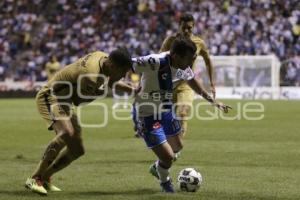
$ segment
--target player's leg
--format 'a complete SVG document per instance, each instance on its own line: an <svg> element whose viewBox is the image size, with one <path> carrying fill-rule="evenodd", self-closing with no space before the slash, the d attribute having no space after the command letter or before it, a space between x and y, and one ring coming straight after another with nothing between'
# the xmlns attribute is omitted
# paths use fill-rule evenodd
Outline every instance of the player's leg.
<svg viewBox="0 0 300 200"><path fill-rule="evenodd" d="M185 105L179 105L177 108L177 112L179 117L181 118L180 122L182 127L182 131L181 136L183 139L185 135L186 135L188 126L187 121L185 118L187 115L189 111L189 107Z"/></svg>
<svg viewBox="0 0 300 200"><path fill-rule="evenodd" d="M139 124L138 121L138 116L135 104L134 102L132 106L132 112L131 110L133 125L134 127L133 128L135 132L134 136L138 138L140 138L141 134L139 131L138 124Z"/></svg>
<svg viewBox="0 0 300 200"><path fill-rule="evenodd" d="M58 137L62 139L66 144L66 148L65 148L59 153L57 157L54 161L46 170L42 175L43 180L48 180L53 174L61 170L66 167L72 162L77 159L84 154L84 148L82 139L81 134L81 128L78 123L76 114L73 114L71 120L66 120L56 121L58 122L53 125L53 127L58 133Z"/></svg>
<svg viewBox="0 0 300 200"><path fill-rule="evenodd" d="M62 191L58 187L54 186L50 181L50 176L56 172L62 169L70 164L75 158L72 154L70 155L68 154L71 143L73 146L77 139L71 139L75 133L71 120L58 120L52 125L57 134L53 141L62 141L63 144L60 149L56 148L56 144L54 142L49 144L46 150L42 159L39 164L37 169L32 176L31 178L41 183L46 190L55 191ZM77 145L71 148L77 148ZM64 145L67 147L63 149Z"/></svg>
<svg viewBox="0 0 300 200"><path fill-rule="evenodd" d="M177 159L183 146L181 135L182 131L181 123L180 122L172 112L167 112L169 113L163 113L162 118L162 122L167 139L168 142L172 148L174 153L174 162Z"/></svg>
<svg viewBox="0 0 300 200"><path fill-rule="evenodd" d="M177 158L178 154L182 148L183 147L182 142L180 135L181 131L181 127L180 123L175 117L171 111L170 112L166 112L162 114L162 116L161 123L167 140L169 145L171 146L173 153L173 160L174 162ZM152 164L150 167L149 172L154 176L158 178L157 169L156 164Z"/></svg>
<svg viewBox="0 0 300 200"><path fill-rule="evenodd" d="M32 177L41 177L41 176L44 172L52 163L55 159L59 153L63 148L65 145L65 143L60 136L56 136L48 145L35 171L33 172Z"/></svg>
<svg viewBox="0 0 300 200"><path fill-rule="evenodd" d="M176 125L173 125L180 122L176 122L174 118L173 120L167 123L166 122L164 127L167 134L167 141L172 150L173 154L173 162L177 160L183 147L182 141L180 133L180 126L176 128ZM150 166L149 171L151 174L157 178L159 178L157 167L157 164L155 163Z"/></svg>
<svg viewBox="0 0 300 200"><path fill-rule="evenodd" d="M187 88L185 89L177 89L176 94L176 102L174 102L176 105L176 116L178 117L181 124L182 130L181 136L183 139L186 135L188 127L188 122L187 118L189 117L191 110L194 97L194 93L191 89Z"/></svg>
<svg viewBox="0 0 300 200"><path fill-rule="evenodd" d="M59 104L56 98L47 94L43 96L42 100L38 100L41 99L37 97L38 109L44 119L48 122L49 126L48 130L54 130L56 134L55 138L49 143L37 168L31 177L41 177L47 169L53 162L62 149L64 148L66 144L64 140L61 135L61 130L67 130L64 132L75 132L71 120L71 113L72 115L71 105L63 105Z"/></svg>
<svg viewBox="0 0 300 200"><path fill-rule="evenodd" d="M152 151L158 156L158 161L154 163L155 167L155 172L156 176L160 181L160 185L164 192L175 192L169 176L169 168L171 167L174 154L172 148L167 142L166 136L163 128L159 120L154 119L153 115L152 116L139 118L138 123L138 127L139 131L143 133L142 136L148 148L152 149Z"/></svg>
<svg viewBox="0 0 300 200"><path fill-rule="evenodd" d="M54 129L57 135L48 146L45 151L44 155L32 177L27 179L26 183L26 187L30 189L34 192L42 193L43 194L47 193L43 185L49 186L46 188L56 192L61 190L49 183L49 177L55 172L49 171L49 167L53 168L53 164L57 162L58 158L65 157L66 151L72 149L72 157L73 161L76 158L76 152L81 151L80 153L77 153L82 155L83 150L83 146L81 141L81 137L78 137L80 131L75 127L72 117L70 120L70 106L60 106L55 99L48 96L48 98L41 98L37 97L38 109L43 118L50 124L51 124L50 128ZM69 160L64 160L64 162L60 162L59 166L61 166L55 170L57 171L65 167L70 163ZM56 120L63 118L65 120ZM75 157L74 155L73 150L75 151ZM45 102L44 99L49 100ZM66 146L66 147L63 151L62 149ZM65 165L62 168L61 165Z"/></svg>
<svg viewBox="0 0 300 200"><path fill-rule="evenodd" d="M169 177L170 172L170 168L171 168L174 156L173 150L172 149L168 142L165 142L161 144L152 148L152 150L156 155L158 158L158 159L155 164L156 166L156 170L160 181L160 185L162 189L164 192L173 193L175 192L174 186L172 185L170 175Z"/></svg>
<svg viewBox="0 0 300 200"><path fill-rule="evenodd" d="M25 184L26 188L30 189L31 191L36 192L40 194L47 194L46 190L43 186L43 181L41 177L44 172L51 164L54 160L58 154L63 148L65 146L65 142L60 138L56 136L48 145L43 155L41 160L38 165L36 169L33 173L31 177L28 178ZM58 116L62 115L63 114L67 114L62 110L61 112L57 112L55 111L59 111L58 106L53 106L56 107L52 110L56 112L51 112L51 105L58 105L56 100L55 98L50 96L48 92L42 91L41 91L37 94L36 101L38 110L41 115L46 121L50 127L47 129L51 130L52 128L53 121L53 117L59 114Z"/></svg>
<svg viewBox="0 0 300 200"><path fill-rule="evenodd" d="M179 158L181 150L182 150L183 146L183 144L181 134L178 134L173 136L169 136L168 135L167 140L171 147L173 151L174 155L173 161L175 161Z"/></svg>

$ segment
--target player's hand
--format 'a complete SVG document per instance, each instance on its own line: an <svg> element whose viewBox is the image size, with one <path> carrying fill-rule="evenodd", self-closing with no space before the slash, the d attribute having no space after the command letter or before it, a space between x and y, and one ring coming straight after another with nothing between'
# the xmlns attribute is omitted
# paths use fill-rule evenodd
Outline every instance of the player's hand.
<svg viewBox="0 0 300 200"><path fill-rule="evenodd" d="M215 105L218 109L222 110L224 113L228 113L231 108L232 110L232 107L228 105L226 105L221 102L216 102Z"/></svg>
<svg viewBox="0 0 300 200"><path fill-rule="evenodd" d="M211 84L210 90L212 94L213 98L214 100L216 96L216 92L214 84Z"/></svg>

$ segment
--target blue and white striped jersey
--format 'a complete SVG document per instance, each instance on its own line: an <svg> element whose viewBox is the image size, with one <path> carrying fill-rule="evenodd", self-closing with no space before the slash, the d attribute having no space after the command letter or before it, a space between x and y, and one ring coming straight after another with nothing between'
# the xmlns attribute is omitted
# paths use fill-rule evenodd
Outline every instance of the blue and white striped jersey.
<svg viewBox="0 0 300 200"><path fill-rule="evenodd" d="M173 68L170 63L170 52L164 52L159 54L153 54L145 56L132 59L133 63L133 68L135 72L141 74L141 92L137 95L136 100L136 104L140 105L139 110L139 116L143 117L153 115L156 111L161 109L162 104L171 104L172 98L172 91L175 86L177 80L190 80L194 78L194 74L192 69L188 65L185 70Z"/></svg>

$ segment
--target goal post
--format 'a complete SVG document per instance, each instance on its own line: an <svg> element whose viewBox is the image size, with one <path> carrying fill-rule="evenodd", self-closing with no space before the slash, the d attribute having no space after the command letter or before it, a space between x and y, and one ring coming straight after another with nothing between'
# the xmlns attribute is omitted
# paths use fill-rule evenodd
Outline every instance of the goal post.
<svg viewBox="0 0 300 200"><path fill-rule="evenodd" d="M215 79L217 86L226 87L279 87L279 78L280 62L275 55L268 55L264 56L211 56L212 62L214 67L215 75ZM198 57L196 61L197 63L197 67L200 67L200 76L203 81L208 85L208 77L206 71L205 64L202 58Z"/></svg>
<svg viewBox="0 0 300 200"><path fill-rule="evenodd" d="M263 55L255 56L245 55L239 56L211 56L214 69L214 74L216 86L217 98L248 98L255 99L264 98L273 99L278 97L279 86L280 82L280 60L274 55ZM204 85L209 86L209 81L204 61L200 56L196 59L197 65L195 70L196 76L200 77L204 84Z"/></svg>

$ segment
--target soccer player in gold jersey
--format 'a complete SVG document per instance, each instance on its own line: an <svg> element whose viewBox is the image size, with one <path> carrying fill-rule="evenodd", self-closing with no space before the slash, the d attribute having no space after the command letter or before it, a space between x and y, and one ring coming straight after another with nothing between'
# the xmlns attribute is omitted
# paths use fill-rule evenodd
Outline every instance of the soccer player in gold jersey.
<svg viewBox="0 0 300 200"><path fill-rule="evenodd" d="M47 75L47 79L49 80L54 76L56 72L58 72L60 68L60 64L57 59L56 56L52 55L49 61L49 62L46 63L45 68Z"/></svg>
<svg viewBox="0 0 300 200"><path fill-rule="evenodd" d="M115 88L130 93L135 91L135 89L123 83L117 81L121 79L131 68L132 64L131 57L126 49L117 49L108 54L98 51L86 55L75 62L67 66L54 75L54 77L37 93L36 100L38 110L42 117L47 122L49 130L55 130L56 136L48 145L40 162L30 178L27 179L25 186L32 191L41 194L46 195L47 191L59 191L61 190L50 182L50 176L66 167L73 161L77 159L85 153L82 141L82 133L80 125L77 120L77 116L73 109L73 105L78 105L92 101L98 96L104 93L100 86L107 84L110 88L116 82ZM102 78L103 75L108 78Z"/></svg>
<svg viewBox="0 0 300 200"><path fill-rule="evenodd" d="M213 68L211 60L209 56L208 50L206 46L204 41L198 36L194 35L192 32L195 24L193 16L189 14L184 14L180 17L179 24L179 30L175 35L169 36L165 39L161 47L160 52L169 51L175 39L181 37L189 38L195 43L197 48L196 53L198 56L202 56L205 62L210 81L211 91L214 99L215 97L215 89L213 77ZM176 109L176 113L178 117L180 117L181 124L182 128L182 132L181 136L184 137L187 131L187 121L186 119L189 115L192 104L194 97L194 92L189 86L186 82L181 81L177 85L173 91L173 103L177 105ZM196 63L194 61L192 68L194 71Z"/></svg>

